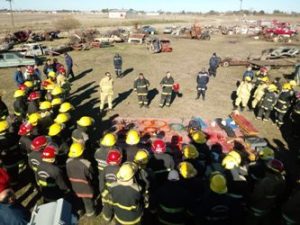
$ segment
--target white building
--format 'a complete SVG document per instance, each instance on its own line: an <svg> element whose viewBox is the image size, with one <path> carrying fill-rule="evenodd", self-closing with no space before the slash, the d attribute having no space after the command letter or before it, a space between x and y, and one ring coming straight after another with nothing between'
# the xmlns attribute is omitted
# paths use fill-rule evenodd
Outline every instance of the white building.
<svg viewBox="0 0 300 225"><path fill-rule="evenodd" d="M131 10L110 10L108 14L109 19L110 18L119 19L131 18L136 16L137 15L135 11Z"/></svg>

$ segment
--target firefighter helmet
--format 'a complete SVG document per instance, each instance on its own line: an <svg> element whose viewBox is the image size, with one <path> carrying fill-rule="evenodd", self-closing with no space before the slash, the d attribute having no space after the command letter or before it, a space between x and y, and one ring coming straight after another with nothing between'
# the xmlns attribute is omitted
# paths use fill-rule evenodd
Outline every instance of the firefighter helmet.
<svg viewBox="0 0 300 225"><path fill-rule="evenodd" d="M27 88L25 84L19 84L18 87L19 90L21 90L25 91Z"/></svg>
<svg viewBox="0 0 300 225"><path fill-rule="evenodd" d="M128 181L132 179L135 174L136 170L136 168L134 164L129 162L127 162L123 164L120 168L117 174L117 179L121 181Z"/></svg>
<svg viewBox="0 0 300 225"><path fill-rule="evenodd" d="M41 119L41 115L38 113L33 113L29 115L28 118L29 122L34 126L36 126L39 120Z"/></svg>
<svg viewBox="0 0 300 225"><path fill-rule="evenodd" d="M263 160L267 160L274 159L274 152L271 148L267 147L263 148L263 149L259 151L258 156L259 154L259 158L261 158Z"/></svg>
<svg viewBox="0 0 300 225"><path fill-rule="evenodd" d="M266 76L262 78L261 77L261 81L265 82L265 83L269 82L269 78Z"/></svg>
<svg viewBox="0 0 300 225"><path fill-rule="evenodd" d="M32 88L33 86L33 82L31 81L25 81L24 84L27 88Z"/></svg>
<svg viewBox="0 0 300 225"><path fill-rule="evenodd" d="M62 125L57 123L52 124L49 128L49 130L48 135L51 136L55 136L59 134L62 130Z"/></svg>
<svg viewBox="0 0 300 225"><path fill-rule="evenodd" d="M284 83L282 87L283 90L291 90L292 88L291 84L289 83Z"/></svg>
<svg viewBox="0 0 300 225"><path fill-rule="evenodd" d="M34 151L41 151L48 143L48 138L47 140L46 136L39 136L35 138L34 138L31 144L31 149Z"/></svg>
<svg viewBox="0 0 300 225"><path fill-rule="evenodd" d="M152 144L152 148L151 148L154 153L158 153L158 154L166 152L166 145L164 141L160 139L156 139Z"/></svg>
<svg viewBox="0 0 300 225"><path fill-rule="evenodd" d="M10 177L6 170L2 168L0 168L0 193L6 189L9 188L10 181Z"/></svg>
<svg viewBox="0 0 300 225"><path fill-rule="evenodd" d="M268 88L268 91L273 92L277 91L278 89L276 85L274 84L270 84Z"/></svg>
<svg viewBox="0 0 300 225"><path fill-rule="evenodd" d="M75 158L79 157L83 154L84 150L84 145L79 143L73 143L70 148L68 155L71 158Z"/></svg>
<svg viewBox="0 0 300 225"><path fill-rule="evenodd" d="M9 125L7 121L5 120L1 121L0 122L0 133L4 133L9 127Z"/></svg>
<svg viewBox="0 0 300 225"><path fill-rule="evenodd" d="M34 72L34 68L32 66L28 66L26 70L26 72L30 73L28 74L33 74Z"/></svg>
<svg viewBox="0 0 300 225"><path fill-rule="evenodd" d="M39 99L40 97L40 93L36 91L32 92L31 92L28 97L29 102L30 101L33 101Z"/></svg>
<svg viewBox="0 0 300 225"><path fill-rule="evenodd" d="M55 86L51 92L52 97L53 96L57 96L63 93L63 89L59 86Z"/></svg>
<svg viewBox="0 0 300 225"><path fill-rule="evenodd" d="M227 184L226 179L221 173L217 172L215 173L213 173L210 179L210 187L211 191L212 191L219 194L223 194L227 193Z"/></svg>
<svg viewBox="0 0 300 225"><path fill-rule="evenodd" d="M206 141L206 135L201 131L196 131L195 133L194 131L191 135L192 138L194 142L200 144L204 144Z"/></svg>
<svg viewBox="0 0 300 225"><path fill-rule="evenodd" d="M245 78L245 82L246 81L250 82L252 80L250 76L246 76Z"/></svg>
<svg viewBox="0 0 300 225"><path fill-rule="evenodd" d="M111 133L106 133L108 134L105 134L103 138L100 140L100 144L104 146L110 147L115 145L117 141L117 138L115 134Z"/></svg>
<svg viewBox="0 0 300 225"><path fill-rule="evenodd" d="M148 163L149 159L149 154L147 150L145 149L141 149L139 150L138 150L134 158L134 162L138 164L144 165Z"/></svg>
<svg viewBox="0 0 300 225"><path fill-rule="evenodd" d="M268 68L266 67L261 67L260 70L260 72L265 74L266 73L268 72Z"/></svg>
<svg viewBox="0 0 300 225"><path fill-rule="evenodd" d="M16 98L25 96L25 92L22 90L16 90L14 93L13 97Z"/></svg>
<svg viewBox="0 0 300 225"><path fill-rule="evenodd" d="M197 175L197 171L191 163L187 162L183 161L185 162L181 162L178 166L178 169L182 177L186 179L192 178L196 176Z"/></svg>
<svg viewBox="0 0 300 225"><path fill-rule="evenodd" d="M129 145L135 145L139 143L140 141L140 136L138 132L138 131L131 129L133 130L129 130L127 133L126 139L126 143Z"/></svg>
<svg viewBox="0 0 300 225"><path fill-rule="evenodd" d="M57 106L62 104L63 100L60 98L55 98L51 101L51 105L53 106Z"/></svg>
<svg viewBox="0 0 300 225"><path fill-rule="evenodd" d="M227 155L222 161L222 165L225 169L230 170L234 168L239 166L238 162L236 160L233 156L229 155Z"/></svg>
<svg viewBox="0 0 300 225"><path fill-rule="evenodd" d="M55 84L50 80L48 79L42 82L42 87L46 90L53 90L55 86Z"/></svg>
<svg viewBox="0 0 300 225"><path fill-rule="evenodd" d="M51 71L48 73L48 77L53 78L55 78L56 77L56 73L53 71Z"/></svg>
<svg viewBox="0 0 300 225"><path fill-rule="evenodd" d="M109 165L119 165L121 164L122 156L121 152L117 150L113 149L114 150L110 150L108 153L106 161Z"/></svg>
<svg viewBox="0 0 300 225"><path fill-rule="evenodd" d="M91 126L94 122L94 119L88 116L84 116L80 118L77 122L78 125L82 127L87 127Z"/></svg>
<svg viewBox="0 0 300 225"><path fill-rule="evenodd" d="M238 165L240 165L242 160L241 157L241 156L237 151L233 150L231 151L227 154L234 158Z"/></svg>
<svg viewBox="0 0 300 225"><path fill-rule="evenodd" d="M194 159L198 158L199 154L199 153L194 145L190 144L189 145L185 145L183 148L183 155L185 159Z"/></svg>
<svg viewBox="0 0 300 225"><path fill-rule="evenodd" d="M33 127L31 123L22 123L19 128L18 135L23 136L29 134L33 129Z"/></svg>
<svg viewBox="0 0 300 225"><path fill-rule="evenodd" d="M61 74L65 74L66 72L65 68L62 66L58 68L58 73Z"/></svg>
<svg viewBox="0 0 300 225"><path fill-rule="evenodd" d="M42 160L48 162L53 163L55 160L56 150L54 146L47 146L43 151L42 156Z"/></svg>
<svg viewBox="0 0 300 225"><path fill-rule="evenodd" d="M42 110L48 110L52 108L51 102L49 101L44 101L40 103L39 109Z"/></svg>
<svg viewBox="0 0 300 225"><path fill-rule="evenodd" d="M297 83L295 80L290 80L292 81L289 81L289 84L292 86L290 87L294 87L298 84Z"/></svg>
<svg viewBox="0 0 300 225"><path fill-rule="evenodd" d="M69 118L68 114L64 113L59 113L54 120L55 123L62 124L67 122L67 120L68 122L70 118Z"/></svg>
<svg viewBox="0 0 300 225"><path fill-rule="evenodd" d="M59 109L60 114L61 113L65 113L69 112L69 111L74 109L73 104L72 106L69 102L66 102L62 103Z"/></svg>
<svg viewBox="0 0 300 225"><path fill-rule="evenodd" d="M270 160L267 164L267 167L273 171L280 173L283 173L284 171L284 165L281 161L276 159L274 159Z"/></svg>

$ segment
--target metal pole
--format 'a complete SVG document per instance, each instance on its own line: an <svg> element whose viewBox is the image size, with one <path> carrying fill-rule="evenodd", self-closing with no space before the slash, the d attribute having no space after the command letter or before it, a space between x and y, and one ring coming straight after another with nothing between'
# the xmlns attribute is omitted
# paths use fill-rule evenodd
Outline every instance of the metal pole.
<svg viewBox="0 0 300 225"><path fill-rule="evenodd" d="M243 0L240 0L240 11L242 11L242 6Z"/></svg>
<svg viewBox="0 0 300 225"><path fill-rule="evenodd" d="M10 11L11 19L12 27L15 28L14 18L13 13L12 4L12 0L6 0L9 1L10 5Z"/></svg>

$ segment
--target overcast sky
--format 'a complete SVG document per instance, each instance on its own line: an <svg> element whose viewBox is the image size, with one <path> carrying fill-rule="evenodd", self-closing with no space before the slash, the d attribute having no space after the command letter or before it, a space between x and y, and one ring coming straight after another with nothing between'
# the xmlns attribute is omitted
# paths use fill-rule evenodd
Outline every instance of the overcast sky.
<svg viewBox="0 0 300 225"><path fill-rule="evenodd" d="M167 11L197 11L206 12L211 10L220 11L239 10L240 6L240 0L84 0L12 0L14 9L26 9L49 10L59 10L63 9L74 10L99 10L104 8L115 9L127 9L132 8L137 10L154 11L160 10ZM300 12L300 0L243 0L243 9L252 10L265 10L263 11L271 12L276 9L288 12L293 11ZM0 0L0 9L9 8L9 3L5 0Z"/></svg>

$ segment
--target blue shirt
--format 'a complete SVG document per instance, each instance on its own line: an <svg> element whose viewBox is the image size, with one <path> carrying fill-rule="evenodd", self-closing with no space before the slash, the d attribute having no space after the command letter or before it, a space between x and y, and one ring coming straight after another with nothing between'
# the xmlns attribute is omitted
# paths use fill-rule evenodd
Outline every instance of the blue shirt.
<svg viewBox="0 0 300 225"><path fill-rule="evenodd" d="M25 80L24 79L23 73L20 71L16 71L14 78L18 86L19 85L21 84L24 83Z"/></svg>
<svg viewBox="0 0 300 225"><path fill-rule="evenodd" d="M16 204L6 204L0 203L0 224L3 225L27 225L27 224L30 220L30 215L24 207L20 205Z"/></svg>

